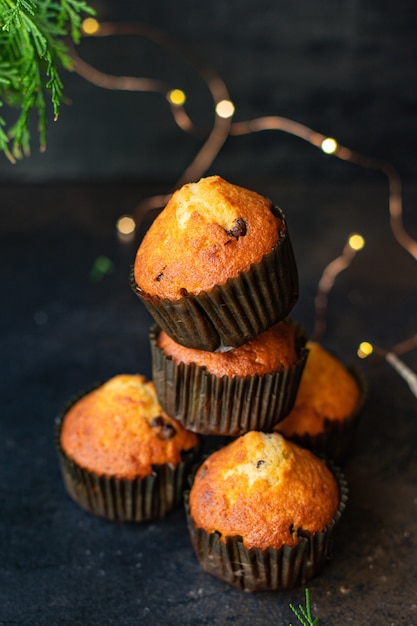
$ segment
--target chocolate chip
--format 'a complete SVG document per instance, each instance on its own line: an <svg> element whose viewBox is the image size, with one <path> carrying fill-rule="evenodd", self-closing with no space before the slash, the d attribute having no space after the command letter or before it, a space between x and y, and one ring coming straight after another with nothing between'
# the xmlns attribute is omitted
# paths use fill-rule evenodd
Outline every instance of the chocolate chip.
<svg viewBox="0 0 417 626"><path fill-rule="evenodd" d="M292 523L289 528L289 531L291 535L293 534L295 529L294 530L294 526Z"/></svg>
<svg viewBox="0 0 417 626"><path fill-rule="evenodd" d="M257 468L259 468L266 462L263 460L259 460L256 465Z"/></svg>
<svg viewBox="0 0 417 626"><path fill-rule="evenodd" d="M245 236L247 232L247 225L245 221L241 218L237 218L233 227L231 230L226 231L229 236L238 239L242 236Z"/></svg>
<svg viewBox="0 0 417 626"><path fill-rule="evenodd" d="M158 281L159 282L162 278L164 274L162 271L161 273L156 276L156 281Z"/></svg>
<svg viewBox="0 0 417 626"><path fill-rule="evenodd" d="M162 427L162 434L164 438L168 440L172 438L176 435L176 430L174 426L170 423L164 423Z"/></svg>
<svg viewBox="0 0 417 626"><path fill-rule="evenodd" d="M162 416L157 416L152 419L151 424L152 427L158 429L157 436L160 440L168 440L172 438L176 435L176 430L174 426L169 422L165 421Z"/></svg>
<svg viewBox="0 0 417 626"><path fill-rule="evenodd" d="M186 288L180 288L179 293L181 297L186 297L188 294L188 292Z"/></svg>

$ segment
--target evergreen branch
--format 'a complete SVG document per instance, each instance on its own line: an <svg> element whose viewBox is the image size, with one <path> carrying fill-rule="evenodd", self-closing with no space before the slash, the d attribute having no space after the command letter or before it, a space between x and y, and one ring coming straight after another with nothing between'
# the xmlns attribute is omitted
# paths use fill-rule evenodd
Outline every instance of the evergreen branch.
<svg viewBox="0 0 417 626"><path fill-rule="evenodd" d="M80 39L81 18L79 14L84 13L94 14L83 0L61 0L61 10L57 21L63 26L67 20L68 21L71 29L70 31L72 40L77 44Z"/></svg>
<svg viewBox="0 0 417 626"><path fill-rule="evenodd" d="M86 14L93 15L95 11L83 0L0 0L0 107L4 104L11 108L16 108L20 110L17 118L14 123L7 123L5 114L0 119L0 150L12 161L30 153L30 139L29 122L32 111L36 112L39 120L38 128L41 150L45 148L47 132L47 100L51 101L54 120L58 119L60 108L63 98L63 84L60 74L60 68L71 69L71 57L63 39L69 34L74 43L80 42L82 16Z"/></svg>
<svg viewBox="0 0 417 626"><path fill-rule="evenodd" d="M310 595L307 587L305 590L305 608L300 604L297 610L292 603L289 605L291 609L295 615L302 626L317 626L318 622L319 621L317 617L315 618L312 617L310 600Z"/></svg>
<svg viewBox="0 0 417 626"><path fill-rule="evenodd" d="M15 160L10 152L8 148L8 139L7 135L4 131L3 128L6 124L5 120L1 117L0 118L0 149L7 157L11 162L14 162ZM0 105L2 106L2 104L0 101Z"/></svg>
<svg viewBox="0 0 417 626"><path fill-rule="evenodd" d="M32 0L17 0L16 4L9 9L4 11L3 19L4 21L3 25L2 30L9 31L11 26L14 25L19 28L21 25L20 19L22 11L25 11L33 16L35 13L36 3Z"/></svg>

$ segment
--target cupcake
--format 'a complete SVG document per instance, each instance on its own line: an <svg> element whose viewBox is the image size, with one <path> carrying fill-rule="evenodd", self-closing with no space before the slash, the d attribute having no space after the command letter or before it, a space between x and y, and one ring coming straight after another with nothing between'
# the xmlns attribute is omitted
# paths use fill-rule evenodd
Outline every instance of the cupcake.
<svg viewBox="0 0 417 626"><path fill-rule="evenodd" d="M273 207L270 201L257 193L229 183L218 176L212 176L195 183L186 184L174 193L166 206L149 228L137 252L131 278L131 285L159 326L178 343L191 348L212 351L226 347L237 347L286 317L298 299L298 274L284 216L280 209Z"/></svg>
<svg viewBox="0 0 417 626"><path fill-rule="evenodd" d="M347 498L347 485L339 472L331 471L326 464L311 452L288 441L277 433L264 433L252 431L213 453L205 460L196 473L191 489L185 498L188 525L194 550L201 565L209 573L240 589L248 591L273 590L303 585L321 570L328 555L332 532L345 506Z"/></svg>
<svg viewBox="0 0 417 626"><path fill-rule="evenodd" d="M339 464L345 461L350 450L358 418L366 397L366 383L358 370L350 370L336 357L326 350L317 342L307 341L308 355L293 408L286 418L276 425L275 429L286 437L312 450L330 457Z"/></svg>
<svg viewBox="0 0 417 626"><path fill-rule="evenodd" d="M56 426L56 441L64 482L70 496L81 506L90 512L112 520L129 521L142 521L160 518L182 502L184 479L195 461L199 443L198 437L185 429L162 410L158 402L153 384L140 375L120 374L73 401L58 419Z"/></svg>
<svg viewBox="0 0 417 626"><path fill-rule="evenodd" d="M286 318L238 348L221 352L208 352L182 346L157 327L153 327L150 331L153 377L159 401L166 412L183 424L185 428L203 434L238 436L250 430L271 431L278 421L288 415L293 405L306 359L305 336L301 329L290 320Z"/></svg>

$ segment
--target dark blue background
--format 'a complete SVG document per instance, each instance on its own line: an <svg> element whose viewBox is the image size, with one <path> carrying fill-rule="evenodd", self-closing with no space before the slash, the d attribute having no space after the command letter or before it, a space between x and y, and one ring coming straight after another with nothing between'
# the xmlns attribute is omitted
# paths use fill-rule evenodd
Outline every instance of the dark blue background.
<svg viewBox="0 0 417 626"><path fill-rule="evenodd" d="M51 122L47 152L40 156L34 143L32 157L14 166L0 156L1 375L0 456L0 625L105 626L285 625L295 621L288 604L303 602L303 588L275 594L243 594L203 573L192 550L181 508L157 524L115 525L86 514L65 493L54 445L54 419L72 396L93 383L126 370L152 374L148 338L149 316L129 287L129 272L140 238L154 214L147 215L131 244L121 243L116 236L115 222L122 213L133 213L141 199L169 190L199 149L204 138L185 135L176 126L161 95L101 91L75 74L64 73L66 103L56 124ZM314 298L323 267L340 254L351 231L363 233L367 244L348 270L338 276L329 300L328 327L322 343L347 363L361 366L370 383L370 394L345 471L350 488L348 508L335 535L334 556L323 572L309 583L313 610L323 626L351 624L416 624L417 471L416 400L403 380L382 360L358 361L355 349L364 338L386 349L416 334L417 278L415 261L393 238L389 223L387 184L383 176L324 155L300 139L272 131L245 137L230 137L210 170L268 196L285 210L300 274L300 297L293 314L310 334L314 323ZM206 61L225 81L236 106L236 122L264 115L283 115L309 126L360 152L395 165L404 180L404 223L411 237L417 239L416 79L417 36L415 1L302 0L278 2L263 0L161 1L93 0L101 20L139 20L163 30ZM213 118L211 97L202 79L187 65L143 39L84 40L78 50L85 59L107 72L160 78L188 92L187 110L194 121L209 129ZM91 281L91 268L101 254L112 260L115 269L98 282ZM404 361L417 372L417 352L403 354Z"/></svg>
<svg viewBox="0 0 417 626"><path fill-rule="evenodd" d="M320 1L218 0L202 3L191 0L165 1L91 0L100 20L139 21L161 30L190 50L190 62L198 55L222 77L236 106L235 122L267 115L286 116L336 138L343 144L362 153L390 161L406 179L416 175L417 101L416 70L417 48L417 6L414 0L390 1L324 0ZM83 179L127 179L142 182L175 182L202 145L202 138L185 135L174 123L166 102L159 94L112 92L93 86L77 75L63 71L66 100L57 123L50 122L47 154L39 155L34 141L31 159L13 167L1 158L0 181ZM348 178L358 175L358 168L323 155L300 139L273 130L249 136L229 138L210 170L232 180L239 176L261 179ZM80 56L105 72L162 79L188 93L187 110L194 122L209 130L213 121L213 107L209 90L192 66L142 37L84 39L79 48ZM359 176L375 177L360 171Z"/></svg>

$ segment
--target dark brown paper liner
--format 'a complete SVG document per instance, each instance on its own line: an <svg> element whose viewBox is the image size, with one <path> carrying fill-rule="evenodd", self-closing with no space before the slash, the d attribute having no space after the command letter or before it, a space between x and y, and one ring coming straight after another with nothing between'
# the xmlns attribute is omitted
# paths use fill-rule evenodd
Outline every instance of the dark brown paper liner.
<svg viewBox="0 0 417 626"><path fill-rule="evenodd" d="M190 538L199 563L206 572L241 590L252 592L286 589L304 585L322 570L326 562L331 556L333 530L345 509L348 497L348 489L346 480L338 468L330 466L339 484L340 500L338 509L332 521L324 530L313 535L307 532L303 533L295 547L283 546L279 549L269 548L264 551L256 548L246 549L240 536L228 537L223 542L218 532L209 533L196 527L191 517L189 505L189 491L185 492L184 501Z"/></svg>
<svg viewBox="0 0 417 626"><path fill-rule="evenodd" d="M101 475L81 467L63 451L60 441L62 426L66 414L72 404L82 397L83 393L78 396L68 405L63 413L57 417L55 424L55 444L59 459L64 484L69 495L78 505L92 514L103 517L110 521L141 522L159 519L175 508L181 505L183 498L183 493L187 478L196 460L199 449L193 449L182 453L182 460L175 468L168 465L155 465L151 476L143 478L126 479L113 476Z"/></svg>
<svg viewBox="0 0 417 626"><path fill-rule="evenodd" d="M166 299L144 293L136 283L132 269L130 283L133 290L140 298L157 324L179 344L189 347L213 352L220 347L237 347L262 332L287 316L298 299L298 274L292 245L288 233L284 215L279 208L274 208L274 213L282 220L283 226L279 241L275 248L258 263L252 264L249 270L241 273L235 278L230 278L222 285L216 285L212 290L195 295L191 294L177 300Z"/></svg>
<svg viewBox="0 0 417 626"><path fill-rule="evenodd" d="M354 442L358 422L367 398L369 388L367 379L361 370L352 367L347 369L355 379L360 389L360 400L355 410L348 416L342 420L337 420L326 418L324 421L324 430L316 435L304 434L293 434L290 436L285 435L286 438L316 453L332 459L337 465L344 465L349 458Z"/></svg>
<svg viewBox="0 0 417 626"><path fill-rule="evenodd" d="M296 333L297 361L288 368L263 375L240 377L215 376L204 368L193 363L187 364L183 363L177 364L156 345L160 329L155 324L150 331L150 338L152 358L152 376L159 401L164 410L178 421L188 430L202 434L238 436L252 430L271 431L278 422L288 415L294 404L308 352L304 347L306 340L302 329L295 325Z"/></svg>

